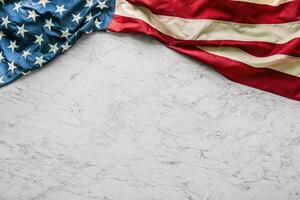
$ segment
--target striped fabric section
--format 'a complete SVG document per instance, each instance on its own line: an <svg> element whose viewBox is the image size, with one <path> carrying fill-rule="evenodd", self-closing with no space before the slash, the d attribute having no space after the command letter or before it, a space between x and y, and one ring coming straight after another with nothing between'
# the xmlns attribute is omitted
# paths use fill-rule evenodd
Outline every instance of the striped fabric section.
<svg viewBox="0 0 300 200"><path fill-rule="evenodd" d="M108 31L119 32L140 33L149 35L158 39L170 48L190 56L210 65L227 77L231 80L300 101L300 18L300 1L282 0L204 0L198 1L176 0L116 0L115 13L112 21L108 27Z"/></svg>

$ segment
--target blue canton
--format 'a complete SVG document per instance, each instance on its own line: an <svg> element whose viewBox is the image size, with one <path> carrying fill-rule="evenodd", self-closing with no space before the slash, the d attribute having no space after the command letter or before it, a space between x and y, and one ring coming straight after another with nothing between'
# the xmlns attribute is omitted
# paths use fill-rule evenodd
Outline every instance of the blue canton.
<svg viewBox="0 0 300 200"><path fill-rule="evenodd" d="M115 0L23 0L19 1L15 0L0 0L0 62L0 87L5 85L30 72L35 69L39 68L51 61L55 57L67 50L79 39L82 34L98 31L105 31L112 18L114 12Z"/></svg>

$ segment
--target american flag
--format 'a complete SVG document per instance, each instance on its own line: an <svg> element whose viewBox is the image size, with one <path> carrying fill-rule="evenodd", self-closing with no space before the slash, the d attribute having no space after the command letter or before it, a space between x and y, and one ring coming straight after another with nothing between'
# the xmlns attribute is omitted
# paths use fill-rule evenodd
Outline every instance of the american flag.
<svg viewBox="0 0 300 200"><path fill-rule="evenodd" d="M300 49L299 45L300 29L300 0L294 0L67 0L32 0L10 1L0 0L1 7L0 12L0 21L1 25L0 40L1 51L0 56L1 61L0 68L0 85L5 85L54 59L58 55L71 47L79 38L82 34L97 31L123 32L145 34L158 39L168 47L174 50L192 57L213 67L226 77L234 81L293 99L300 100Z"/></svg>

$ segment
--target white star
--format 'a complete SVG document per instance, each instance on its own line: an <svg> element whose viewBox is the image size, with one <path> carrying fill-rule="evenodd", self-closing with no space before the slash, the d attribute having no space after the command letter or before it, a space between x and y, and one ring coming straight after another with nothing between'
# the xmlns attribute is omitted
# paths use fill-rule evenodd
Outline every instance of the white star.
<svg viewBox="0 0 300 200"><path fill-rule="evenodd" d="M60 6L57 5L56 7L56 11L54 11L60 13L61 16L62 14L66 9L65 10L64 5Z"/></svg>
<svg viewBox="0 0 300 200"><path fill-rule="evenodd" d="M108 6L106 4L107 0L102 1L102 2L98 0L98 5L96 7L101 9L102 11L104 8L108 8Z"/></svg>
<svg viewBox="0 0 300 200"><path fill-rule="evenodd" d="M0 33L0 41L5 35L1 30Z"/></svg>
<svg viewBox="0 0 300 200"><path fill-rule="evenodd" d="M8 19L8 16L4 17L6 18L2 17L2 24L1 25L6 27L7 29L7 27L10 22Z"/></svg>
<svg viewBox="0 0 300 200"><path fill-rule="evenodd" d="M58 47L56 42L54 45L49 44L50 48L49 52L53 52L53 54L57 54L55 53L57 52L59 48Z"/></svg>
<svg viewBox="0 0 300 200"><path fill-rule="evenodd" d="M4 77L0 77L0 84L4 84L5 83L3 79L4 79Z"/></svg>
<svg viewBox="0 0 300 200"><path fill-rule="evenodd" d="M62 30L61 29L62 36L61 34L61 38L64 38L62 37L67 38L72 34L69 33L69 29L64 30L66 31Z"/></svg>
<svg viewBox="0 0 300 200"><path fill-rule="evenodd" d="M100 29L101 27L99 26L103 23L97 19L95 21L95 26Z"/></svg>
<svg viewBox="0 0 300 200"><path fill-rule="evenodd" d="M4 59L3 54L4 53L0 52L0 61L2 61Z"/></svg>
<svg viewBox="0 0 300 200"><path fill-rule="evenodd" d="M45 23L44 27L47 27L50 31L52 26L53 28L54 24L52 22L52 18L49 20L46 19L46 25Z"/></svg>
<svg viewBox="0 0 300 200"><path fill-rule="evenodd" d="M0 3L5 4L4 0L0 0Z"/></svg>
<svg viewBox="0 0 300 200"><path fill-rule="evenodd" d="M17 26L18 31L17 34L21 34L23 38L25 36L23 35L27 32L28 32L24 27L24 23L21 27Z"/></svg>
<svg viewBox="0 0 300 200"><path fill-rule="evenodd" d="M40 67L44 64L43 63L47 62L43 59L43 56L39 56L41 57L35 57L36 61L34 64L37 65L41 66Z"/></svg>
<svg viewBox="0 0 300 200"><path fill-rule="evenodd" d="M21 72L23 76L27 75L32 71L28 71L26 72Z"/></svg>
<svg viewBox="0 0 300 200"><path fill-rule="evenodd" d="M10 41L10 45L7 47L10 48L12 49L13 52L16 47L17 49L16 41L13 41L15 42Z"/></svg>
<svg viewBox="0 0 300 200"><path fill-rule="evenodd" d="M20 56L23 57L26 59L28 55L31 55L30 50L26 50L28 51L24 50L22 55Z"/></svg>
<svg viewBox="0 0 300 200"><path fill-rule="evenodd" d="M72 22L75 21L77 22L75 23L79 23L80 19L82 19L82 17L80 17L80 13L77 15L72 14L73 18Z"/></svg>
<svg viewBox="0 0 300 200"><path fill-rule="evenodd" d="M66 42L66 43L62 45L63 51L63 52L67 50L72 46L70 45Z"/></svg>
<svg viewBox="0 0 300 200"><path fill-rule="evenodd" d="M36 19L34 19L38 16L34 10L30 11L29 9L28 11L29 13L28 18L32 18L34 22Z"/></svg>
<svg viewBox="0 0 300 200"><path fill-rule="evenodd" d="M86 0L86 4L85 7L89 7L89 8L93 6L93 0Z"/></svg>
<svg viewBox="0 0 300 200"><path fill-rule="evenodd" d="M18 3L14 3L15 7L12 9L15 10L18 12L19 12L19 8L23 7L21 5L21 1Z"/></svg>
<svg viewBox="0 0 300 200"><path fill-rule="evenodd" d="M38 4L41 4L45 9L46 4L50 2L47 0L39 0Z"/></svg>
<svg viewBox="0 0 300 200"><path fill-rule="evenodd" d="M87 14L86 21L89 21L93 18L91 12L88 16Z"/></svg>
<svg viewBox="0 0 300 200"><path fill-rule="evenodd" d="M43 35L41 34L38 36L34 36L36 37L36 41L33 43L38 43L40 46L41 44L44 40L43 39Z"/></svg>
<svg viewBox="0 0 300 200"><path fill-rule="evenodd" d="M14 65L14 62L10 63L9 61L8 64L8 71L11 71L13 74L16 68L17 70L17 66Z"/></svg>

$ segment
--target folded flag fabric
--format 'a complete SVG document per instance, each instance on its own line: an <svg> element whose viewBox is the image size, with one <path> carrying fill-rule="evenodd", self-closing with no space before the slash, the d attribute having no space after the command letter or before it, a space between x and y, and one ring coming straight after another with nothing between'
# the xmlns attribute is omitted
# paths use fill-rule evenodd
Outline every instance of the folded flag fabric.
<svg viewBox="0 0 300 200"><path fill-rule="evenodd" d="M149 35L156 38L170 48L174 50L192 57L213 67L225 76L233 81L274 93L296 100L300 100L300 47L299 43L300 33L300 0L294 0L143 0L14 0L0 0L0 86L3 86L32 71L43 66L68 49L79 39L82 34L97 31L103 31L137 33Z"/></svg>

